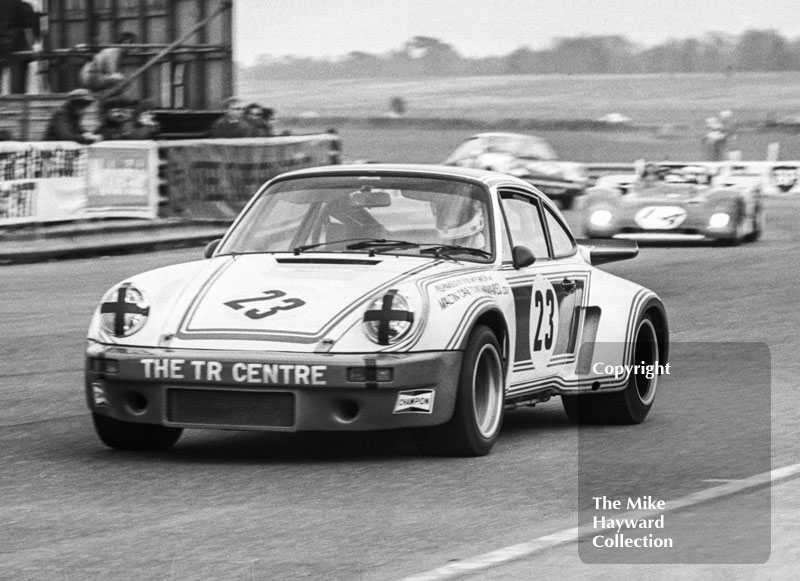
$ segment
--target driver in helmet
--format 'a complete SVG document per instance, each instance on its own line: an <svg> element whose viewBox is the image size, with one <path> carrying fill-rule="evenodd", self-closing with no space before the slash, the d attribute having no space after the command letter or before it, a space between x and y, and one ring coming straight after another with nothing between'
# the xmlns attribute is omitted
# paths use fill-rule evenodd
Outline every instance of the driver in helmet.
<svg viewBox="0 0 800 581"><path fill-rule="evenodd" d="M480 249L485 249L487 240L484 234L486 227L482 205L479 201L468 197L457 195L444 195L438 200L431 202L432 210L435 220L437 231L442 244L461 246Z"/></svg>
<svg viewBox="0 0 800 581"><path fill-rule="evenodd" d="M642 161L638 161L636 165L636 172L638 180L643 187L648 187L654 185L660 181L662 177L658 164L650 162L646 163Z"/></svg>

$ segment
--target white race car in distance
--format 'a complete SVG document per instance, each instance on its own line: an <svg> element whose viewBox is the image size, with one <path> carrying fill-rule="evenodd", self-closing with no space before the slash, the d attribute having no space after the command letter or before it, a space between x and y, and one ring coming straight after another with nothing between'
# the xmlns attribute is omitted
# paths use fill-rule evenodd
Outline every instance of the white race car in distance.
<svg viewBox="0 0 800 581"><path fill-rule="evenodd" d="M576 198L584 194L589 182L587 167L582 162L562 161L548 143L537 136L514 133L493 132L477 134L463 141L444 162L444 164L496 171L513 175L535 186L543 193L566 209L571 208Z"/></svg>

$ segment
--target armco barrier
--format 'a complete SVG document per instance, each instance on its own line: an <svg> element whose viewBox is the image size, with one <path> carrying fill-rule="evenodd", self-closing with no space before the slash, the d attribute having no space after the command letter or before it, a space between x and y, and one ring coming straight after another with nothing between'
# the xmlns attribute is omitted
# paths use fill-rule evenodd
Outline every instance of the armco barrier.
<svg viewBox="0 0 800 581"><path fill-rule="evenodd" d="M597 180L599 178L606 175L619 174L624 174L633 173L635 170L635 163L588 163L586 166L590 182L590 184L594 184Z"/></svg>
<svg viewBox="0 0 800 581"><path fill-rule="evenodd" d="M762 194L768 196L775 196L800 194L800 160L749 161L733 160L729 160L721 162L714 162L721 178L736 181L744 178L752 180L757 183ZM590 163L586 165L591 185L595 183L599 177L614 174L631 174L635 172L635 164L617 163ZM696 162L701 165L711 162ZM685 162L689 165L693 162Z"/></svg>
<svg viewBox="0 0 800 581"><path fill-rule="evenodd" d="M800 194L800 160L764 161L736 161L724 162L721 166L721 175L732 180L744 178L749 178L758 182L762 194L769 196L793 195Z"/></svg>

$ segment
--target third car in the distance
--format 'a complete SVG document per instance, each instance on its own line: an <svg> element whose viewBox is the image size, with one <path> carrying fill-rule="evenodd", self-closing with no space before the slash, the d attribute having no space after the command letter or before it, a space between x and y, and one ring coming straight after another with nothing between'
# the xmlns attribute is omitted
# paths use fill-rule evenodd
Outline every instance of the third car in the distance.
<svg viewBox="0 0 800 581"><path fill-rule="evenodd" d="M571 208L575 199L584 194L588 185L588 173L584 164L577 162L561 161L549 144L539 137L524 134L495 132L478 134L463 141L445 161L445 165L452 165L497 171L515 176L533 185L548 197L558 202L564 210Z"/></svg>
<svg viewBox="0 0 800 581"><path fill-rule="evenodd" d="M636 173L602 177L593 188L588 188L583 207L583 228L585 235L591 238L632 238L637 240L680 241L717 241L728 245L758 240L763 230L763 216L760 190L756 180L730 175L717 163L639 163Z"/></svg>

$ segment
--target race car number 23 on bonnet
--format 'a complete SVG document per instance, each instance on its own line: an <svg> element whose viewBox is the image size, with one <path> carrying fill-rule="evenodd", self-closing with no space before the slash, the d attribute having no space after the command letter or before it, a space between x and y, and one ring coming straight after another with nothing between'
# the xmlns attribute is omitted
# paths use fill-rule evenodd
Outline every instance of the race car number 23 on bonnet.
<svg viewBox="0 0 800 581"><path fill-rule="evenodd" d="M668 363L668 320L662 303L652 291L596 268L603 263L635 257L639 249L633 240L576 242L555 205L530 184L511 175L457 167L370 164L309 169L282 174L262 186L223 238L208 245L205 259L146 272L122 280L103 296L89 325L84 387L96 432L104 444L121 450L155 450L173 447L185 428L278 431L360 431L409 428L423 453L463 456L487 455L499 437L504 414L518 405L532 405L560 395L567 417L574 422L638 424L644 420L654 404L659 376L633 367Z"/></svg>

